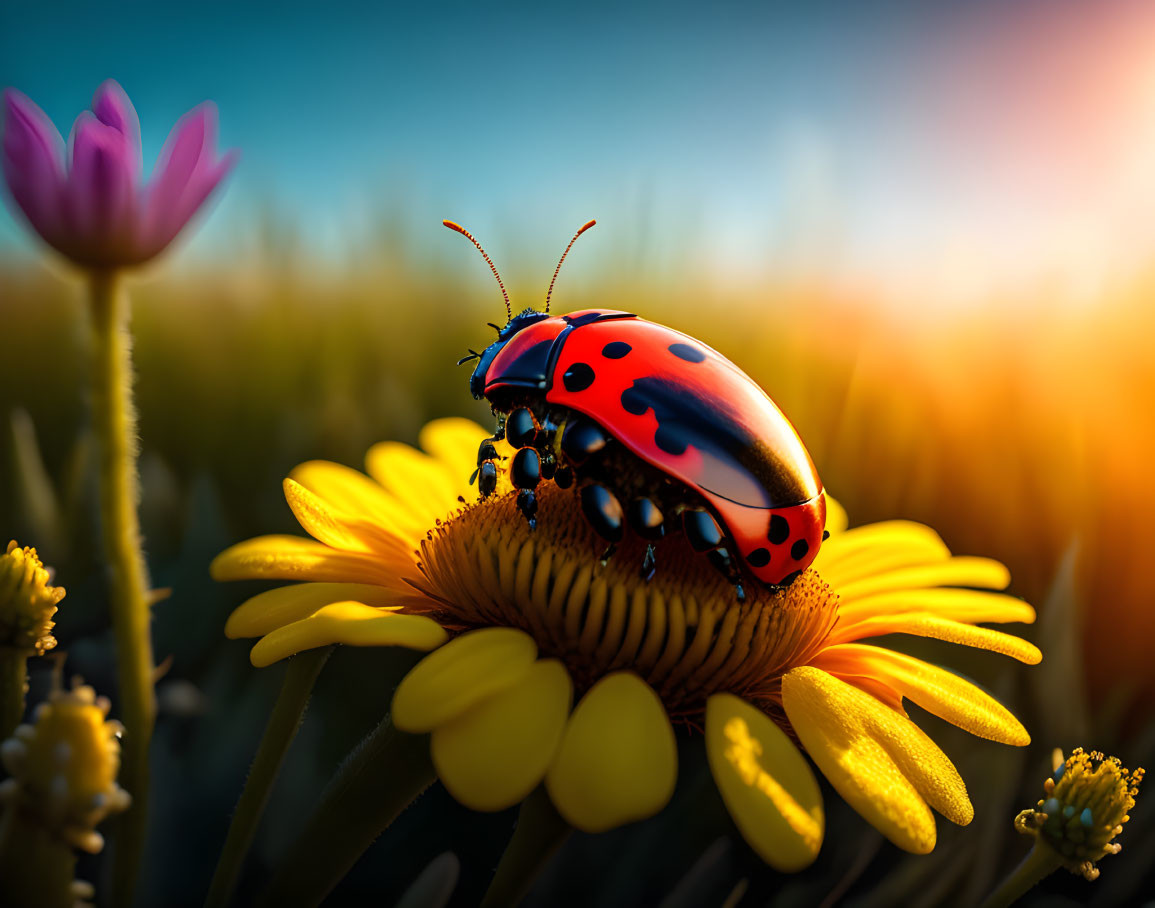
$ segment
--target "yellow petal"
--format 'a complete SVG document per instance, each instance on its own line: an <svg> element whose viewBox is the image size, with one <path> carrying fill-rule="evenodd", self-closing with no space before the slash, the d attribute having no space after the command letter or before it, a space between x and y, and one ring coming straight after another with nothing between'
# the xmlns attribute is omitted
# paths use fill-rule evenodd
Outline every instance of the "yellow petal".
<svg viewBox="0 0 1155 908"><path fill-rule="evenodd" d="M366 454L366 464L369 474L392 494L414 515L431 528L435 520L443 518L459 506L457 478L451 477L447 469L435 459L407 445L398 442L388 441L375 444Z"/></svg>
<svg viewBox="0 0 1155 908"><path fill-rule="evenodd" d="M1015 746L1025 746L1030 743L1030 735L1013 714L985 692L951 672L905 655L881 647L859 644L844 644L830 647L813 660L814 664L826 668L833 667L839 670L852 670L880 679L929 712L977 736Z"/></svg>
<svg viewBox="0 0 1155 908"><path fill-rule="evenodd" d="M944 618L973 624L1018 622L1033 623L1036 617L1035 609L1025 602L1005 594L965 589L936 588L891 591L860 598L850 603L841 603L839 611L842 622L855 621L880 615L910 612L929 612Z"/></svg>
<svg viewBox="0 0 1155 908"><path fill-rule="evenodd" d="M946 561L950 556L950 551L934 532L917 524L898 523L902 532L890 534L901 538L857 548L848 553L836 544L835 550L824 557L821 549L815 568L831 586L840 589L852 583L898 569ZM846 535L872 529L865 527L851 531Z"/></svg>
<svg viewBox="0 0 1155 908"><path fill-rule="evenodd" d="M1038 664L1043 657L1038 648L1022 638L997 631L946 619L927 613L905 613L879 616L857 621L840 621L826 643L831 645L897 633L926 637L987 650L1009 656L1027 664Z"/></svg>
<svg viewBox="0 0 1155 908"><path fill-rule="evenodd" d="M879 522L858 527L834 535L823 544L819 557L815 559L815 564L821 563L828 568L861 556L899 549L921 549L936 551L945 546L938 534L930 527L909 521L896 520Z"/></svg>
<svg viewBox="0 0 1155 908"><path fill-rule="evenodd" d="M385 586L400 590L408 589L378 556L362 553L337 550L313 540L290 535L268 535L254 538L228 548L214 559L210 567L211 576L218 581L249 579L278 579L304 581L358 582Z"/></svg>
<svg viewBox="0 0 1155 908"><path fill-rule="evenodd" d="M276 629L265 636L252 648L250 656L253 666L263 667L301 651L337 643L358 646L400 646L421 651L429 651L444 643L448 635L434 620L422 616L401 614L393 611L379 609L357 602L341 602L325 606L309 617Z"/></svg>
<svg viewBox="0 0 1155 908"><path fill-rule="evenodd" d="M820 850L824 832L824 818L820 791L811 769L787 735L761 711L730 693L712 695L707 702L705 724L707 754L712 773L728 811L747 842L769 865L782 872L795 872L810 865Z"/></svg>
<svg viewBox="0 0 1155 908"><path fill-rule="evenodd" d="M846 531L848 524L848 516L844 506L827 493L826 498L827 511L825 529L833 535L840 534Z"/></svg>
<svg viewBox="0 0 1155 908"><path fill-rule="evenodd" d="M483 700L457 717L435 728L431 738L431 755L439 777L446 788L459 802L474 810L493 811L505 809L523 800L542 780L559 746L572 702L572 684L563 663L555 659L537 661L513 684Z"/></svg>
<svg viewBox="0 0 1155 908"><path fill-rule="evenodd" d="M453 417L434 420L423 426L418 438L421 447L443 465L451 479L456 479L456 493L470 499L471 493L469 479L475 469L479 445L484 438L492 434L471 420ZM471 497L476 498L475 486Z"/></svg>
<svg viewBox="0 0 1155 908"><path fill-rule="evenodd" d="M402 681L395 692L392 704L393 722L400 730L412 733L428 732L457 717L476 704L507 688L524 676L536 659L537 647L532 637L522 631L506 627L491 627L462 634L420 662Z"/></svg>
<svg viewBox="0 0 1155 908"><path fill-rule="evenodd" d="M653 690L633 672L618 672L605 676L587 692L570 718L557 756L546 777L547 789L560 814L575 828L590 833L602 832L630 822L645 819L661 810L673 794L677 771L677 756L673 731L663 705Z"/></svg>
<svg viewBox="0 0 1155 908"><path fill-rule="evenodd" d="M356 601L375 608L381 608L394 605L396 594L380 586L348 583L306 583L276 588L257 595L242 603L231 615L226 624L225 633L228 638L255 637L269 633L277 628L308 617L324 606L344 601Z"/></svg>
<svg viewBox="0 0 1155 908"><path fill-rule="evenodd" d="M290 477L334 507L348 514L361 514L384 529L404 537L414 546L430 527L414 515L396 498L370 477L349 467L328 461L315 460L300 464L290 472Z"/></svg>
<svg viewBox="0 0 1155 908"><path fill-rule="evenodd" d="M1005 588L1010 583L1010 575L1004 565L992 559L965 556L955 557L933 564L889 570L835 588L844 602L878 593L897 590L942 586L956 586L995 589Z"/></svg>
<svg viewBox="0 0 1155 908"><path fill-rule="evenodd" d="M955 822L967 824L974 815L964 784L948 758L913 722L887 707L868 694L814 667L793 668L782 679L783 706L791 723L810 756L842 797L858 812L899 847L915 853L930 853L936 841L936 829L928 802Z"/></svg>
<svg viewBox="0 0 1155 908"><path fill-rule="evenodd" d="M402 571L411 569L416 559L413 546L407 539L365 520L355 512L351 514L335 508L291 478L286 478L283 483L284 497L303 528L319 541L338 549L376 554L383 561Z"/></svg>

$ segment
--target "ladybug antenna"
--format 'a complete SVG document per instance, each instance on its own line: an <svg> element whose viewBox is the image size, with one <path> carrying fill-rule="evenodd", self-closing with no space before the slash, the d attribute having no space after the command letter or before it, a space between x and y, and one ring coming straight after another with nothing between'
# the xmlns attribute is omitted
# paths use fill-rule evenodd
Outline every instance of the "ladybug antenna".
<svg viewBox="0 0 1155 908"><path fill-rule="evenodd" d="M545 299L545 312L549 313L549 304L552 291L562 264L565 260L566 256L578 238L587 230L596 224L596 220L591 220L586 223L578 230L570 241L563 253L559 261L552 278Z"/></svg>
<svg viewBox="0 0 1155 908"><path fill-rule="evenodd" d="M493 262L479 243L470 232L456 223L448 220L443 220L444 226L461 234L471 241L481 254L491 269L499 285L504 299L507 312L507 318L512 319L510 300L500 276Z"/></svg>

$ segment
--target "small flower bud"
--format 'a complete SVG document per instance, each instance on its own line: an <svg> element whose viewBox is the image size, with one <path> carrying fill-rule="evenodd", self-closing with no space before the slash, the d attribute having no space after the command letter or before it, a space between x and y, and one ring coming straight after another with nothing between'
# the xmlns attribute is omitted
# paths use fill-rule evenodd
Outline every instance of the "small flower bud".
<svg viewBox="0 0 1155 908"><path fill-rule="evenodd" d="M0 559L0 645L41 655L55 647L57 641L51 634L58 602L65 596L65 588L50 586L51 575L40 560L35 549L27 547L20 548L13 539Z"/></svg>
<svg viewBox="0 0 1155 908"><path fill-rule="evenodd" d="M1034 836L1038 845L1052 851L1066 868L1090 881L1098 878L1099 870L1095 863L1108 854L1117 854L1122 848L1112 840L1120 834L1134 804L1144 772L1142 768L1131 771L1125 769L1116 757L1106 758L1099 752L1087 753L1077 747L1064 762L1058 753L1055 772L1044 783L1044 796L1035 808L1024 811L1015 819L1015 829L1021 833Z"/></svg>
<svg viewBox="0 0 1155 908"><path fill-rule="evenodd" d="M0 749L0 759L12 777L0 787L0 797L74 847L92 853L100 852L104 840L94 828L109 815L127 809L132 798L115 783L120 761L120 722L106 720L108 700L96 697L93 689L74 680L72 691L55 691L35 711L34 725L22 725Z"/></svg>

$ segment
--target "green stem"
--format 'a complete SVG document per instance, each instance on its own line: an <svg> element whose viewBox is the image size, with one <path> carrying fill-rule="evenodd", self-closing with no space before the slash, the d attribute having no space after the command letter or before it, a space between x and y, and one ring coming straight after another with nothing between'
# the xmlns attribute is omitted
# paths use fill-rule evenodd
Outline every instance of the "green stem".
<svg viewBox="0 0 1155 908"><path fill-rule="evenodd" d="M74 853L66 844L33 818L26 815L22 808L10 802L0 823L0 904L16 906L37 906L41 908L72 908L75 902L73 887L76 859Z"/></svg>
<svg viewBox="0 0 1155 908"><path fill-rule="evenodd" d="M116 650L120 717L125 726L121 773L122 785L133 797L133 807L117 821L112 900L115 905L130 906L146 837L149 784L149 745L155 720L154 671L150 630L149 583L141 546L137 509L139 498L136 416L132 401L131 345L128 299L114 271L92 271L89 284L93 335L93 387L95 429L99 444L101 526L106 560L110 567L110 605Z"/></svg>
<svg viewBox="0 0 1155 908"><path fill-rule="evenodd" d="M27 681L27 663L28 651L8 646L0 646L0 741L7 740L24 718Z"/></svg>
<svg viewBox="0 0 1155 908"><path fill-rule="evenodd" d="M232 819L224 846L205 902L206 908L224 908L229 902L267 802L290 745L298 732L317 677L332 651L333 646L301 653L289 660L279 697L268 722Z"/></svg>
<svg viewBox="0 0 1155 908"><path fill-rule="evenodd" d="M316 906L340 881L372 843L437 777L430 758L428 736L404 734L396 729L388 716L351 752L321 795L321 801L308 823L281 862L261 900L263 906Z"/></svg>
<svg viewBox="0 0 1155 908"><path fill-rule="evenodd" d="M1019 865L983 903L982 908L1007 908L1062 865L1059 856L1049 847L1036 844Z"/></svg>
<svg viewBox="0 0 1155 908"><path fill-rule="evenodd" d="M500 861L494 877L481 904L483 908L499 908L518 905L528 893L537 877L573 830L557 812L544 788L540 786L523 802L514 834Z"/></svg>

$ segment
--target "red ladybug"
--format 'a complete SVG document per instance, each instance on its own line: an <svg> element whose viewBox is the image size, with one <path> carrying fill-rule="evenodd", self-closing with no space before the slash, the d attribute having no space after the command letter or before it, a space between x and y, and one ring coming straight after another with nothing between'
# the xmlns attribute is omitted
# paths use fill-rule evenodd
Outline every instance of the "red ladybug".
<svg viewBox="0 0 1155 908"><path fill-rule="evenodd" d="M445 225L465 235L480 250L501 286L509 317L494 343L460 361L479 360L469 382L473 397L488 400L498 420L496 433L479 446L477 481L483 498L495 490L497 475L495 441L504 438L517 450L509 471L522 513L535 526L537 485L545 478L565 488L577 482L581 506L592 527L612 545L623 538L625 525L650 542L642 573L651 577L654 567L653 542L680 528L694 548L704 553L741 588L740 566L766 585L785 585L813 561L824 537L826 505L822 484L801 439L781 411L750 377L712 348L686 335L623 311L591 309L558 316L548 315L549 297L562 262L577 237L596 222L585 223L566 248L547 293L544 313L529 308L514 317L497 269L470 233L448 220Z"/></svg>

